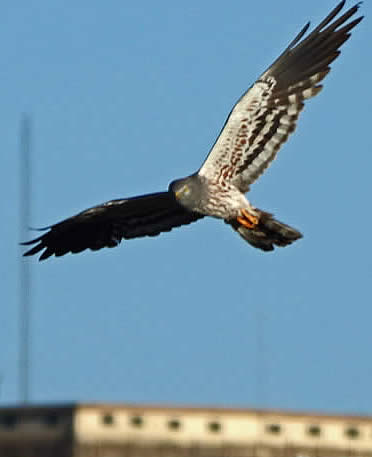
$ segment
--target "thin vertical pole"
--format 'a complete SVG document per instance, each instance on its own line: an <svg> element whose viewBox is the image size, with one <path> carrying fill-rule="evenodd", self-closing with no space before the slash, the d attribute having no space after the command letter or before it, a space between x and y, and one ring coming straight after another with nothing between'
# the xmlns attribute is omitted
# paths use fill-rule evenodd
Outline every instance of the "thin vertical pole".
<svg viewBox="0 0 372 457"><path fill-rule="evenodd" d="M265 371L265 356L264 323L265 316L262 309L257 309L256 314L256 380L257 384L256 387L256 399L258 406L262 408L264 405L266 398L265 399L266 394L265 389L266 377L267 373Z"/></svg>
<svg viewBox="0 0 372 457"><path fill-rule="evenodd" d="M30 361L30 322L31 288L30 263L25 258L21 258L20 263L20 288L19 297L20 301L19 306L19 366L18 370L19 382L19 398L21 403L26 404L29 402L29 383ZM25 115L21 118L20 131L20 230L21 240L25 240L30 223L31 203L31 122L29 116Z"/></svg>

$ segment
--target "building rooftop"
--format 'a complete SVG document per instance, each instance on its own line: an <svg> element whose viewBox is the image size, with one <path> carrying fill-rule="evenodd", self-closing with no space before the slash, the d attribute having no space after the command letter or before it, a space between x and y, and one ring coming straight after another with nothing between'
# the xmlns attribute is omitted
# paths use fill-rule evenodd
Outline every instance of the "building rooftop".
<svg viewBox="0 0 372 457"><path fill-rule="evenodd" d="M372 416L327 414L307 412L265 409L179 406L168 405L101 404L70 403L62 404L20 406L5 406L0 408L0 456L3 443L36 442L56 442L68 439L78 447L111 446L119 448L124 446L145 447L174 446L183 450L194 447L214 449L218 448L265 449L269 455L284 449L291 449L297 455L322 455L325 451L335 456L348 455L352 451L364 456L372 456Z"/></svg>

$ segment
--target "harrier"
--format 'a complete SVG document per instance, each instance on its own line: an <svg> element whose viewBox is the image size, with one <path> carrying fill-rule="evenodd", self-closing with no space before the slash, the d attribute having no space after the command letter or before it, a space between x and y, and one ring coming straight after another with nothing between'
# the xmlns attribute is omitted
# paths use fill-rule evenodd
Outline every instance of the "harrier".
<svg viewBox="0 0 372 457"><path fill-rule="evenodd" d="M113 200L86 210L61 222L46 228L47 232L35 239L21 244L34 246L23 255L28 256L42 252L39 260L68 253L78 253L87 249L96 250L106 247L115 247L124 239L157 235L173 228L194 222L206 216L222 219L234 229L245 240L253 246L264 251L271 251L276 246L286 246L303 236L293 228L276 220L272 215L253 206L245 196L253 182L260 176L273 160L281 146L295 129L298 117L304 106L304 101L318 94L322 88L320 83L330 70L329 66L340 54L339 48L350 36L350 32L364 17L352 18L361 4L357 4L338 17L345 4L344 0L310 33L304 38L310 24L306 25L274 63L268 68L234 106L220 134L201 168L195 173L185 178L173 181L166 192L155 193L126 199Z"/></svg>

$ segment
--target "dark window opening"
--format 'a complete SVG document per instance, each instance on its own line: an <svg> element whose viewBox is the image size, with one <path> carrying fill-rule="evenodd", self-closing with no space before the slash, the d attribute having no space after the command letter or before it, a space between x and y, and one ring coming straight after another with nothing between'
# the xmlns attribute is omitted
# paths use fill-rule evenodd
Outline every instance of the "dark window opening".
<svg viewBox="0 0 372 457"><path fill-rule="evenodd" d="M280 424L268 424L266 427L266 431L271 434L280 434L282 430Z"/></svg>
<svg viewBox="0 0 372 457"><path fill-rule="evenodd" d="M55 413L50 413L52 414L48 414L42 417L42 421L45 425L49 427L53 427L57 426L60 421L60 417Z"/></svg>
<svg viewBox="0 0 372 457"><path fill-rule="evenodd" d="M321 435L321 429L320 427L316 425L311 425L313 426L309 426L308 430L308 434L315 437Z"/></svg>
<svg viewBox="0 0 372 457"><path fill-rule="evenodd" d="M103 424L108 426L113 425L115 421L114 420L114 416L112 414L108 413L107 413L102 416L102 422Z"/></svg>
<svg viewBox="0 0 372 457"><path fill-rule="evenodd" d="M358 429L359 428L354 427L350 427L345 430L345 434L348 438L353 439L355 439L359 437L360 433Z"/></svg>
<svg viewBox="0 0 372 457"><path fill-rule="evenodd" d="M173 430L177 430L180 429L181 425L180 421L176 419L175 419L168 421L168 427Z"/></svg>
<svg viewBox="0 0 372 457"><path fill-rule="evenodd" d="M140 416L133 416L132 418L131 416L130 422L133 426L138 427L144 426L143 425L144 422L142 417Z"/></svg>
<svg viewBox="0 0 372 457"><path fill-rule="evenodd" d="M216 421L211 421L213 422L209 422L208 427L209 431L215 433L216 433L220 432L222 428L221 423L220 423Z"/></svg>
<svg viewBox="0 0 372 457"><path fill-rule="evenodd" d="M0 425L5 428L11 429L15 427L17 424L17 416L13 414L5 414L0 416Z"/></svg>

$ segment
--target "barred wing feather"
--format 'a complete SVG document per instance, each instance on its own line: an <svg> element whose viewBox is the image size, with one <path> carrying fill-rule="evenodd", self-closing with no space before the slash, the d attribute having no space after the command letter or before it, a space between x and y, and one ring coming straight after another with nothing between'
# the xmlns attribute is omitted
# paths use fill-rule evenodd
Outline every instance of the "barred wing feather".
<svg viewBox="0 0 372 457"><path fill-rule="evenodd" d="M263 172L275 157L278 150L295 129L298 117L304 106L304 101L318 94L322 87L320 83L330 70L329 64L340 54L339 48L350 36L350 31L361 21L362 17L347 22L358 10L359 4L355 5L337 19L335 19L346 2L342 1L307 37L300 41L308 30L309 22L273 64L266 70L256 82L241 98L233 108L219 136L198 173L221 184L228 183L235 185L243 192L247 192L250 186Z"/></svg>

